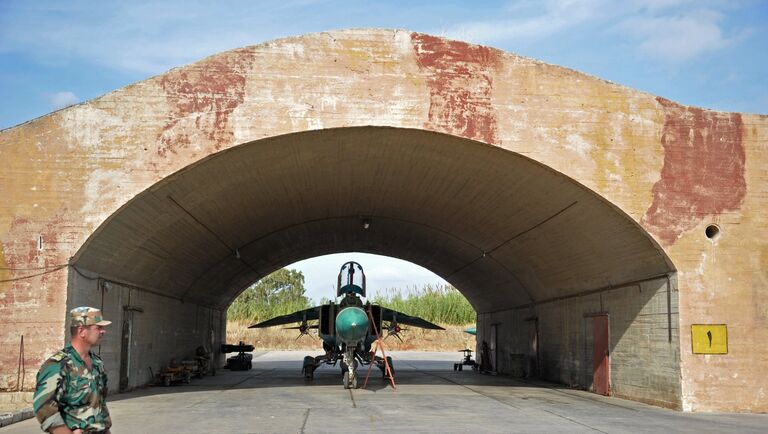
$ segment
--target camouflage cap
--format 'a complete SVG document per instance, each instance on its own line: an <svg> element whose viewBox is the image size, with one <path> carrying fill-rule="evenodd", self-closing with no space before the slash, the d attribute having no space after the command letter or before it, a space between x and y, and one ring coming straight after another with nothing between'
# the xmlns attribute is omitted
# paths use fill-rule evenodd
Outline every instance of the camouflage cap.
<svg viewBox="0 0 768 434"><path fill-rule="evenodd" d="M95 325L104 326L111 324L111 321L107 321L103 319L101 311L98 309L90 307L78 307L70 311L70 327Z"/></svg>

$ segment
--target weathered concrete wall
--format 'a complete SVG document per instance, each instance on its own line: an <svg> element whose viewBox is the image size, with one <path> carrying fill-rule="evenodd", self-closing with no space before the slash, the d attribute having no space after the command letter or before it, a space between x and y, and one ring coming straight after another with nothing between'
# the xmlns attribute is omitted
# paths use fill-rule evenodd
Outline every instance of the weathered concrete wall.
<svg viewBox="0 0 768 434"><path fill-rule="evenodd" d="M526 155L584 184L633 218L655 238L676 266L680 301L680 347L683 409L768 411L768 379L763 375L768 359L768 234L766 185L768 161L768 116L712 112L688 107L569 70L484 47L404 31L358 30L291 38L225 52L0 133L0 368L0 390L16 390L20 336L25 336L24 359L28 378L45 357L63 344L68 275L62 267L101 223L131 198L168 175L211 153L260 138L311 129L368 125L421 128L478 140ZM728 324L729 350L727 355L707 356L691 354L690 324ZM722 235L714 243L704 236L704 228L712 222L722 227Z"/></svg>
<svg viewBox="0 0 768 434"><path fill-rule="evenodd" d="M112 281L89 277L92 273L86 270L70 273L70 289L67 301L67 310L80 306L92 306L101 308L105 318L113 322L97 350L104 362L107 369L110 391L118 392L120 383L122 336L125 321L130 323L128 360L127 365L128 382L124 386L125 391L152 382L152 375L156 374L172 360L194 360L195 350L200 345L212 350L221 363L220 346L223 342L225 318L221 311L200 306L194 303L186 303Z"/></svg>
<svg viewBox="0 0 768 434"><path fill-rule="evenodd" d="M606 313L609 317L610 382L613 395L677 409L681 408L678 294L673 281L667 287L667 279L662 278L540 304L524 308L478 315L478 352L483 342L491 338L490 327L496 323L498 336L497 372L527 376L534 375L574 387L593 390L593 354L592 315ZM538 345L538 358L535 350Z"/></svg>

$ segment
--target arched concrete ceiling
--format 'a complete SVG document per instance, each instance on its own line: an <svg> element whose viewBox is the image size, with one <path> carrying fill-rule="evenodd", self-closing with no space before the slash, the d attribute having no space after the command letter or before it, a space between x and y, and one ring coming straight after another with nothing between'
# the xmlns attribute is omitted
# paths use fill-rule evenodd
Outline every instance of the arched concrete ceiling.
<svg viewBox="0 0 768 434"><path fill-rule="evenodd" d="M276 269L302 259L335 252L360 251L402 258L430 269L456 286L480 313L511 307L670 272L673 267L663 252L634 221L589 190L565 176L513 152L453 136L419 130L373 127L357 127L296 133L251 142L211 156L163 180L122 207L92 235L73 259L75 265L107 277L181 298L224 307L247 285ZM370 219L370 228L364 229L361 220Z"/></svg>

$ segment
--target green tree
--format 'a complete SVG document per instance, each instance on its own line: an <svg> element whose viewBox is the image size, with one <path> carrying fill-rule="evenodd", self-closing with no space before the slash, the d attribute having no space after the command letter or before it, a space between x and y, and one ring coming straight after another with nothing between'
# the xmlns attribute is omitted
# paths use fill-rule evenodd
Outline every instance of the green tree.
<svg viewBox="0 0 768 434"><path fill-rule="evenodd" d="M262 321L276 316L290 313L310 307L310 301L305 295L306 290L304 286L305 279L303 273L297 270L282 268L261 279L246 289L233 301L228 310L228 318L233 320Z"/></svg>

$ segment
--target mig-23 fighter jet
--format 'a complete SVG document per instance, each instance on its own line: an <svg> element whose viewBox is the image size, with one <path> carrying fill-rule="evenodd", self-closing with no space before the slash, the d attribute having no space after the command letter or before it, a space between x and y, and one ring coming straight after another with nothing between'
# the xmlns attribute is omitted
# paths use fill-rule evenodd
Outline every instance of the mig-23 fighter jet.
<svg viewBox="0 0 768 434"><path fill-rule="evenodd" d="M347 262L341 267L337 281L337 297L343 297L338 303L331 301L325 304L270 319L252 326L248 328L263 328L296 323L301 324L290 329L299 329L300 335L309 334L310 329L317 329L325 353L317 356L305 356L302 369L305 379L312 380L316 368L324 364L335 365L340 364L345 389L357 388L357 366L374 364L381 370L384 377L388 376L385 363L389 366L390 372L394 372L391 358L387 357L386 361L381 357L371 353L371 345L377 338L376 331L386 331L388 336L394 336L402 341L399 334L403 329L399 326L406 325L428 329L443 330L443 328L421 318L395 311L379 305L364 302L360 299L366 297L366 279L362 268L357 262ZM359 273L359 279L355 280L356 268Z"/></svg>

